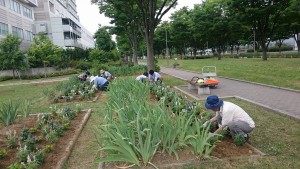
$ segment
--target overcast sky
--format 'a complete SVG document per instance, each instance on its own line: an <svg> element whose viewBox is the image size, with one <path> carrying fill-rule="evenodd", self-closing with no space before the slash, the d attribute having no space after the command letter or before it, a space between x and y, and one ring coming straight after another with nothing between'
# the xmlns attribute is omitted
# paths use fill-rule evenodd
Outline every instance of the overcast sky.
<svg viewBox="0 0 300 169"><path fill-rule="evenodd" d="M108 26L110 21L110 19L105 17L102 13L100 16L98 6L94 5L91 5L90 0L76 0L77 5L77 9L80 20L80 23L89 31L93 34L97 31L98 27L98 24L101 24L103 26ZM191 9L193 8L194 4L198 4L202 2L202 0L178 0L178 5L177 5L175 10L169 11L163 18L163 20L167 20L168 17L171 16L171 13L183 7L183 6L187 6Z"/></svg>

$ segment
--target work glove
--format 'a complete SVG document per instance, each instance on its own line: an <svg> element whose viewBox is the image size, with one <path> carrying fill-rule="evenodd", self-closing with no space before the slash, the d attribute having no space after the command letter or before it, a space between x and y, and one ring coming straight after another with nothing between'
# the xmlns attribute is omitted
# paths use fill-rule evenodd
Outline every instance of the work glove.
<svg viewBox="0 0 300 169"><path fill-rule="evenodd" d="M211 120L207 120L203 125L204 129L205 128L209 125L210 121Z"/></svg>
<svg viewBox="0 0 300 169"><path fill-rule="evenodd" d="M208 135L210 137L214 136L216 134L209 132Z"/></svg>

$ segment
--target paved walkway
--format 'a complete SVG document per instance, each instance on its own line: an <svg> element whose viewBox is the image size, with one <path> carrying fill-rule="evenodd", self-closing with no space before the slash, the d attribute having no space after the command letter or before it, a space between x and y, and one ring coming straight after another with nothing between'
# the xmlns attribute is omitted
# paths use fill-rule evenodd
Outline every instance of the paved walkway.
<svg viewBox="0 0 300 169"><path fill-rule="evenodd" d="M210 89L212 95L217 95L220 97L239 97L243 98L243 99L262 106L276 111L283 114L290 116L294 118L300 119L300 92L286 90L267 86L260 85L244 82L217 77L220 83L216 89ZM202 77L201 73L197 73L176 69L171 68L161 67L161 72L167 74L183 79L191 79L195 76ZM186 85L181 87L181 88L186 91L196 96L203 101L208 95L197 96L197 90L189 91Z"/></svg>

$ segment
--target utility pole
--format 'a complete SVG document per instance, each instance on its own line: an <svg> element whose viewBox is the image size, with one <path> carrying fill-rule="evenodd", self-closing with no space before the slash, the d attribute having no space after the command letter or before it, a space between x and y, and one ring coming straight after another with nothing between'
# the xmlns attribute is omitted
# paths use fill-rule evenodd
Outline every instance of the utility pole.
<svg viewBox="0 0 300 169"><path fill-rule="evenodd" d="M255 36L255 27L253 30L254 34L253 32L254 36L254 40L253 44L254 54L255 52L255 47L256 43Z"/></svg>
<svg viewBox="0 0 300 169"><path fill-rule="evenodd" d="M166 53L167 63L168 68L169 66L169 58L168 45L167 32L167 22L165 22L166 24L165 30L166 42Z"/></svg>

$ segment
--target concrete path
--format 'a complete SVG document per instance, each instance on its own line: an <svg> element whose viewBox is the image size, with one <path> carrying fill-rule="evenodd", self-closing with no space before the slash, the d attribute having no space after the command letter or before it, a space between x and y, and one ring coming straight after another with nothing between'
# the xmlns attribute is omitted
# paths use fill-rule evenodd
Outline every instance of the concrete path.
<svg viewBox="0 0 300 169"><path fill-rule="evenodd" d="M217 95L222 98L229 97L239 97L250 102L260 105L267 108L300 120L300 91L293 91L267 86L255 84L234 80L223 78L217 77L220 83L216 89L211 89L211 95ZM176 69L171 68L161 67L161 72L167 74L177 77L181 79L188 80L195 76L202 77L201 72L198 73ZM204 95L198 96L197 94L197 90L189 91L187 86L181 86L182 89L194 95L196 95L199 99L204 100L209 95Z"/></svg>

